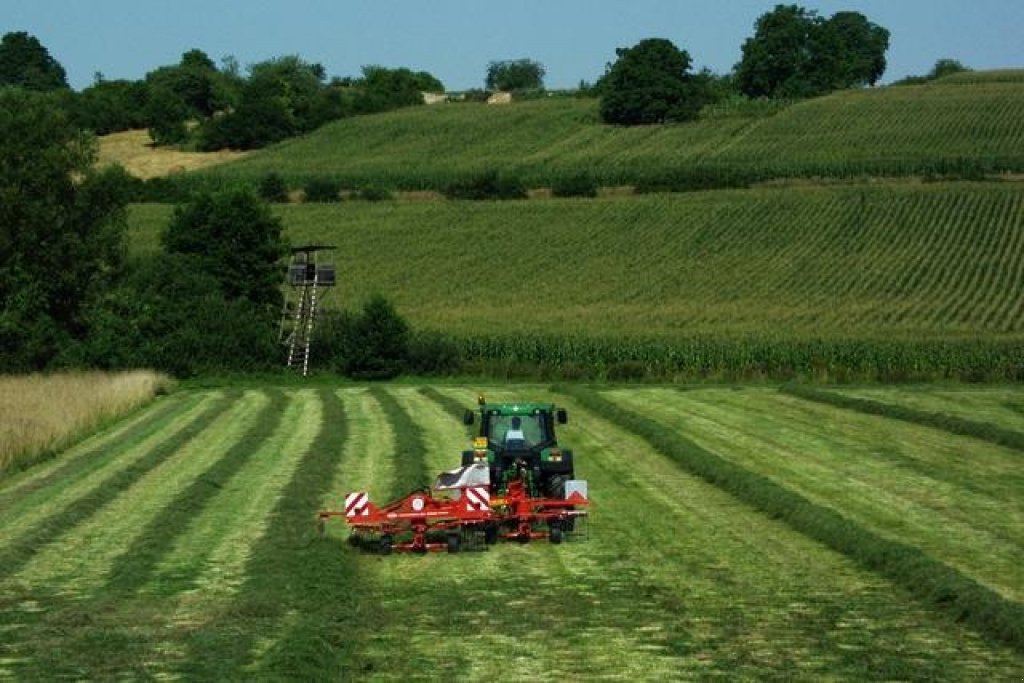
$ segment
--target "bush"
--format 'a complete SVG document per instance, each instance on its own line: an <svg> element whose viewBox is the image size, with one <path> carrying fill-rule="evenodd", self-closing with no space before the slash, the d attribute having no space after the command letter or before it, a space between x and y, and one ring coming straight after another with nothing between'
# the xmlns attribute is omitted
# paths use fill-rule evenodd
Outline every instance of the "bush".
<svg viewBox="0 0 1024 683"><path fill-rule="evenodd" d="M518 178L504 174L500 174L495 170L488 170L478 175L454 182L449 185L443 190L443 194L450 199L484 200L491 199L503 200L522 199L527 198L527 190L525 186Z"/></svg>
<svg viewBox="0 0 1024 683"><path fill-rule="evenodd" d="M367 301L360 314L346 311L326 317L320 327L321 333L317 342L317 358L324 358L343 374L354 379L369 380L389 379L397 376L405 370L409 354L409 327L390 302L378 294Z"/></svg>
<svg viewBox="0 0 1024 683"><path fill-rule="evenodd" d="M373 186L365 186L356 190L354 194L355 198L367 201L379 201L388 200L393 198L391 191L384 188Z"/></svg>
<svg viewBox="0 0 1024 683"><path fill-rule="evenodd" d="M458 346L453 340L439 332L429 331L414 334L409 340L408 349L408 368L410 372L422 375L451 375L462 369L462 360L460 351Z"/></svg>
<svg viewBox="0 0 1024 683"><path fill-rule="evenodd" d="M276 203L288 203L288 188L283 178L278 174L273 172L269 172L260 179L258 187L258 193L261 198L266 201Z"/></svg>
<svg viewBox="0 0 1024 683"><path fill-rule="evenodd" d="M316 203L330 203L340 201L340 184L336 181L326 178L314 178L306 183L304 190L305 202Z"/></svg>
<svg viewBox="0 0 1024 683"><path fill-rule="evenodd" d="M554 182L552 186L552 194L556 197L587 197L591 198L596 196L598 191L598 186L596 180L588 173L585 172L559 179Z"/></svg>

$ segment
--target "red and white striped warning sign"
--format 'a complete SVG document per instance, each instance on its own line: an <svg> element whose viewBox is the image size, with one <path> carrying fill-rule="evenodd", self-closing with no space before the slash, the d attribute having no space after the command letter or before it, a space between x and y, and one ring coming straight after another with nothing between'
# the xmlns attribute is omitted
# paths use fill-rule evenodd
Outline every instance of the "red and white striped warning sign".
<svg viewBox="0 0 1024 683"><path fill-rule="evenodd" d="M356 492L347 494L345 501L345 513L346 517L354 517L360 515L365 516L369 514L368 502L369 503L367 492Z"/></svg>
<svg viewBox="0 0 1024 683"><path fill-rule="evenodd" d="M489 508L489 501L490 495L487 487L469 487L464 490L467 510L472 511L487 511Z"/></svg>

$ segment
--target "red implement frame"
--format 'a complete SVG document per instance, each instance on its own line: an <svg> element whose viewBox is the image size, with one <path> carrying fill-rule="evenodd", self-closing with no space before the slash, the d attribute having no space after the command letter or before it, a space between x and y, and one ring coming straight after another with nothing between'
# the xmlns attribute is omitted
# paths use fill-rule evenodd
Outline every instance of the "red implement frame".
<svg viewBox="0 0 1024 683"><path fill-rule="evenodd" d="M487 487L461 488L459 498L435 497L429 489L419 490L379 508L373 505L364 492L347 494L344 511L322 511L318 513L318 525L322 533L326 521L333 517L344 517L357 537L379 537L381 552L401 551L412 552L451 551L458 550L458 542L450 539L465 531L491 531L498 538L523 542L538 538L548 538L555 543L562 541L562 532L587 511L578 509L590 502L577 492L566 499L535 498L529 496L522 482L516 479L510 483L505 494L492 497ZM447 536L445 543L434 540L439 533ZM536 530L536 525L546 525L547 531ZM410 537L398 543L393 542L396 537Z"/></svg>

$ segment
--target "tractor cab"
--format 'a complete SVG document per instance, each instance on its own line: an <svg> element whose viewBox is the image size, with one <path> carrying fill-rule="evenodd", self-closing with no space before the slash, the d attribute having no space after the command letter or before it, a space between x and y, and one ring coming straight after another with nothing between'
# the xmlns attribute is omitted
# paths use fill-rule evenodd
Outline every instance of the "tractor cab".
<svg viewBox="0 0 1024 683"><path fill-rule="evenodd" d="M569 420L566 411L547 403L487 403L482 396L479 403L480 431L473 443L473 449L463 452L462 465L486 462L490 469L490 483L499 493L505 491L513 480L521 480L531 495L558 498L564 497L564 483L573 478L572 452L558 447L554 424L565 424ZM468 425L475 423L476 413L467 410L463 421Z"/></svg>

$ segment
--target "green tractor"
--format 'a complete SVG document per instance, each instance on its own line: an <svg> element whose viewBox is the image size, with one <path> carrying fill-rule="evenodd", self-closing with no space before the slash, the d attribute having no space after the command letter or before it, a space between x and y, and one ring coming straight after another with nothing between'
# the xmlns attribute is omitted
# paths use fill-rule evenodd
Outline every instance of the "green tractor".
<svg viewBox="0 0 1024 683"><path fill-rule="evenodd" d="M479 400L480 431L473 444L473 449L462 452L462 466L485 462L489 465L492 492L497 495L504 494L510 482L517 479L523 481L530 496L537 498L564 499L566 495L566 482L574 479L572 450L560 448L555 435L555 424L567 424L568 418L567 411L549 403L489 403L481 396ZM467 409L464 418L465 425L473 425L477 414Z"/></svg>

